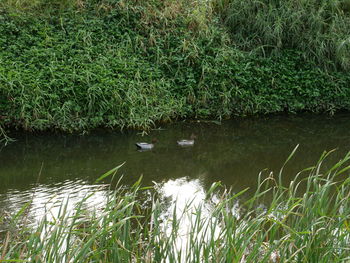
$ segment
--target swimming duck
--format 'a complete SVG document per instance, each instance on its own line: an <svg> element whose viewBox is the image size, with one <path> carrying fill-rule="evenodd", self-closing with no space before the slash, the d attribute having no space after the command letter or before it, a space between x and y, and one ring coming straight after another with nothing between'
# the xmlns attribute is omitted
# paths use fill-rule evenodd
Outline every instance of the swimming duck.
<svg viewBox="0 0 350 263"><path fill-rule="evenodd" d="M193 133L190 138L190 140L187 140L185 139L177 141L177 144L180 146L193 146L194 144L194 140L196 137Z"/></svg>
<svg viewBox="0 0 350 263"><path fill-rule="evenodd" d="M153 138L152 143L140 142L139 142L135 144L139 150L149 150L153 149L155 144L157 141L158 140L154 139Z"/></svg>

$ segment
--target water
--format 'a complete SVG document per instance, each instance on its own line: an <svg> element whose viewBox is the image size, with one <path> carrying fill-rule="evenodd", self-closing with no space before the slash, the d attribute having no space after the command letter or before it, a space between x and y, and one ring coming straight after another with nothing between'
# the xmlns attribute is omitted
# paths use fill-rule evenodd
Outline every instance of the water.
<svg viewBox="0 0 350 263"><path fill-rule="evenodd" d="M278 116L225 121L220 125L210 122L186 122L167 125L162 125L160 129L152 131L148 136L143 136L136 131L118 132L97 131L87 136L54 134L15 134L17 141L1 149L0 154L0 210L5 217L15 213L28 201L32 200L28 218L34 221L48 211L54 216L61 202L69 200L69 207L72 207L87 194L95 191L94 201L87 206L95 207L102 204L107 195L110 179L106 179L102 184L93 183L100 175L125 162L116 177L123 175L122 182L127 185L133 183L142 175L144 185L153 185L153 181L160 184L159 191L163 191L177 193L174 198L185 191L187 196L202 195L214 181L220 181L238 191L248 187L254 190L260 170L266 169L265 175L272 171L278 172L284 162L296 145L300 145L297 153L287 165L284 172L284 181L288 182L299 170L315 164L324 150L338 149L331 157L329 163L337 161L350 150L350 128L349 113L331 117L304 114L296 116ZM156 137L159 141L152 151L140 152L136 150L135 142L151 140ZM175 144L177 140L190 137L192 133L198 136L193 147L182 148Z"/></svg>

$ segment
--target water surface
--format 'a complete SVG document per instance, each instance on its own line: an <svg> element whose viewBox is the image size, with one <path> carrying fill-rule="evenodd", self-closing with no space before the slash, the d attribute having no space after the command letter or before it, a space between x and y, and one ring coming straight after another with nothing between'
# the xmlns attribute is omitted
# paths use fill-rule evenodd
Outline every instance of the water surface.
<svg viewBox="0 0 350 263"><path fill-rule="evenodd" d="M177 187L176 192L186 191L186 195L193 190L193 195L206 190L214 181L220 181L238 191L247 187L254 188L257 182L257 176L261 170L278 172L284 162L296 145L300 145L297 153L287 165L282 177L287 183L299 170L315 164L324 150L338 149L330 158L330 163L339 160L350 148L350 129L349 114L338 115L333 117L304 114L295 116L280 116L240 119L225 121L220 125L210 122L184 122L162 126L145 136L135 131L118 132L96 131L88 135L36 134L14 134L17 141L1 149L0 154L0 210L5 215L11 215L32 198L30 218L36 218L48 210L53 211L65 200L69 197L71 207L82 198L85 194L96 191L95 203L87 204L93 207L101 203L107 194L109 179L104 180L104 185L93 183L102 174L124 162L125 163L116 176L123 176L122 182L127 185L133 183L142 175L144 185L153 185L153 182L162 183L168 187L173 184ZM152 151L140 152L136 150L135 142L150 141L155 137L159 141ZM190 137L192 133L198 136L193 147L182 148L175 144L177 140Z"/></svg>

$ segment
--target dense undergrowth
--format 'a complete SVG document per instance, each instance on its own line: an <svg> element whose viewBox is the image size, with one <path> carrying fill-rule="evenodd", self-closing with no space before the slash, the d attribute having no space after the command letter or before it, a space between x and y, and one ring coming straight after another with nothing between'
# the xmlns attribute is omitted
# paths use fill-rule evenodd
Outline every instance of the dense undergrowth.
<svg viewBox="0 0 350 263"><path fill-rule="evenodd" d="M277 53L287 48L299 50L306 59L315 61L320 66L327 68L350 70L350 0L311 0L307 1L297 0L250 0L246 1L236 0L229 0L228 8L222 11L222 15L234 41L241 49L248 50L262 54L266 54Z"/></svg>
<svg viewBox="0 0 350 263"><path fill-rule="evenodd" d="M258 188L254 194L241 198L244 192L234 193L226 190L216 183L198 200L188 199L185 204L177 203L176 197L172 200L165 200L155 188L142 188L139 180L130 190L120 187L112 192L100 209L90 210L86 206L94 197L93 193L82 200L73 210L69 209L68 203L63 203L57 213L48 213L36 227L29 226L26 211L30 203L13 216L9 223L9 229L0 242L0 261L9 262L182 262L310 262L349 262L349 235L350 205L349 154L329 169L325 169L322 164L327 155L326 153L315 166L298 173L293 181L288 185L282 185L283 172L259 177ZM146 206L141 196L151 197Z"/></svg>
<svg viewBox="0 0 350 263"><path fill-rule="evenodd" d="M265 8L259 9L257 1L248 4L234 0L218 1L183 0L179 1L98 0L77 1L53 0L49 1L5 0L0 3L0 127L14 127L29 130L40 130L55 129L67 131L82 131L98 127L125 128L150 128L157 122L180 118L222 118L262 113L309 111L333 113L339 109L350 109L350 76L347 71L349 64L348 29L349 13L346 8L332 10L324 3L321 7L314 1L292 8L291 1L258 1ZM310 11L325 18L304 21ZM324 29L312 30L318 21ZM274 23L280 15L281 29ZM252 50L264 50L264 55ZM300 15L292 17L293 10ZM347 1L330 1L339 4ZM283 2L291 8L284 9ZM323 7L328 9L326 13L322 13Z"/></svg>

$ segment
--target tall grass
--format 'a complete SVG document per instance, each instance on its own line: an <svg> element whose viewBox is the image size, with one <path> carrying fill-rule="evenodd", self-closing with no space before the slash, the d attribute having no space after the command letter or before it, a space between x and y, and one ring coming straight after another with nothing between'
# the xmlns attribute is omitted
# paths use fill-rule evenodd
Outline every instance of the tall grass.
<svg viewBox="0 0 350 263"><path fill-rule="evenodd" d="M248 196L245 192L234 193L221 187L216 183L208 190L205 198L200 202L190 202L179 208L174 200L172 213L164 213L168 208L169 203L153 190L146 207L139 197L145 191L138 182L128 190L120 187L113 192L101 211L87 212L81 204L70 214L66 209L66 205L62 204L60 214L53 220L42 219L40 225L35 228L23 228L17 231L8 232L0 246L0 260L7 261L54 262L346 262L350 259L349 254L350 236L349 232L350 206L349 154L329 169L323 168L323 163L328 154L324 154L316 165L297 174L289 185L282 185L283 169L276 176L272 173L265 177L259 176L259 185L254 194ZM89 196L81 203L89 201Z"/></svg>
<svg viewBox="0 0 350 263"><path fill-rule="evenodd" d="M257 51L264 54L277 53L281 50L292 48L301 51L306 58L315 60L318 64L332 69L336 68L345 70L349 70L350 66L350 0L312 0L308 1L300 0L250 0L246 1L236 0L218 1L224 3L225 11L222 6L220 11L224 18L225 23L229 27L234 42L241 48L252 51Z"/></svg>
<svg viewBox="0 0 350 263"><path fill-rule="evenodd" d="M0 3L0 8L8 11L14 14L26 15L31 14L40 15L47 14L51 12L63 11L69 8L80 8L84 7L84 1L80 0L31 0L33 1L27 0L2 0Z"/></svg>

